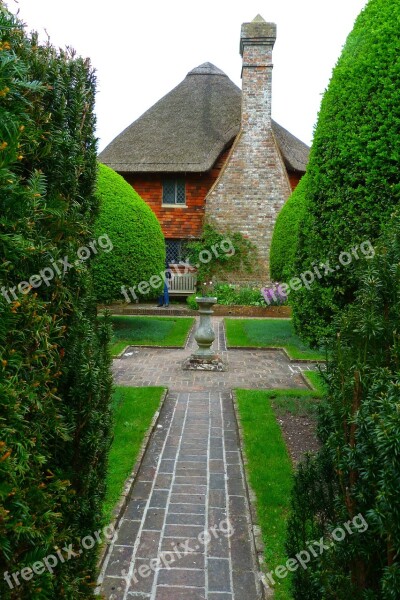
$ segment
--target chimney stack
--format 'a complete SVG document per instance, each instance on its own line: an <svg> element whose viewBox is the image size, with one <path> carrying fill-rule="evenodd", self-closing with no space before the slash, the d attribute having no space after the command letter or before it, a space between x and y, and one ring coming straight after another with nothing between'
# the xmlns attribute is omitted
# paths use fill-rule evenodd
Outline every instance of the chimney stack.
<svg viewBox="0 0 400 600"><path fill-rule="evenodd" d="M252 127L258 125L265 128L271 126L272 71L272 52L276 39L276 25L272 23L267 23L259 14L252 22L243 24L241 29L240 52L243 59L242 68L242 130L247 129L248 125Z"/></svg>
<svg viewBox="0 0 400 600"><path fill-rule="evenodd" d="M272 53L276 38L276 25L265 21L259 14L252 22L243 24L241 29L240 52L243 59L242 70L242 97L241 128L219 177L206 197L206 218L222 231L239 231L255 245L258 261L258 271L251 273L240 271L231 276L236 282L263 285L267 285L269 281L269 254L274 225L279 211L290 194L291 189L285 165L275 137L271 119L272 74Z"/></svg>

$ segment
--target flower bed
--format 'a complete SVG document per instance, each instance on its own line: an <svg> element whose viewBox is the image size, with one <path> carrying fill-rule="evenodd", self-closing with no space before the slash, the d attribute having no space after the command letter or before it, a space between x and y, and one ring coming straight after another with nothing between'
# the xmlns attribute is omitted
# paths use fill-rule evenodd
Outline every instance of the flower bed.
<svg viewBox="0 0 400 600"><path fill-rule="evenodd" d="M285 318L291 318L291 307L286 305L282 306L229 306L217 304L213 306L214 315L219 316L237 316L262 317Z"/></svg>

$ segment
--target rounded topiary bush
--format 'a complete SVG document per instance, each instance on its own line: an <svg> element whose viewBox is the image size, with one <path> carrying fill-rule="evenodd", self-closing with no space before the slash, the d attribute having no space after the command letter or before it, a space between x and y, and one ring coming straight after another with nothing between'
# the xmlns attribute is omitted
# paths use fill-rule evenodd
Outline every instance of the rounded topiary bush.
<svg viewBox="0 0 400 600"><path fill-rule="evenodd" d="M400 54L400 3L396 0L370 0L359 16L348 38L322 102L307 171L307 210L299 235L299 250L295 268L298 273L313 269L313 263L329 263L333 270L316 281L309 290L304 288L291 294L296 329L313 343L333 332L332 317L355 298L357 278L355 272L361 261L355 258L350 265L343 267L337 262L341 252L349 252L366 241L374 242L400 200L400 137L398 132L400 120L400 64L398 58Z"/></svg>
<svg viewBox="0 0 400 600"><path fill-rule="evenodd" d="M165 243L160 224L152 211L129 184L119 175L109 167L100 164L98 172L97 191L100 202L99 214L96 220L94 233L100 247L93 260L93 273L96 296L99 302L108 302L124 299L121 288L134 288L134 293L139 298L154 298L162 287L161 279L158 286L146 285L146 281L158 283L154 276L159 276L165 268ZM135 300L133 294L128 291L131 301Z"/></svg>
<svg viewBox="0 0 400 600"><path fill-rule="evenodd" d="M270 253L270 270L271 278L276 281L285 282L296 274L294 264L296 254L300 224L305 212L306 200L305 194L306 176L301 179L298 185L284 205L279 213L274 229Z"/></svg>

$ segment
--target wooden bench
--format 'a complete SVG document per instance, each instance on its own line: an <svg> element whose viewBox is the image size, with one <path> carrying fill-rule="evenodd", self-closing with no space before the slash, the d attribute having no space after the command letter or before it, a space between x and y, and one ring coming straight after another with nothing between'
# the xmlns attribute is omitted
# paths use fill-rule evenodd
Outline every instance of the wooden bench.
<svg viewBox="0 0 400 600"><path fill-rule="evenodd" d="M172 267L171 270L171 278L167 279L169 292L169 296L187 296L192 294L196 292L196 286L197 280L196 271L191 272L187 273L182 273Z"/></svg>

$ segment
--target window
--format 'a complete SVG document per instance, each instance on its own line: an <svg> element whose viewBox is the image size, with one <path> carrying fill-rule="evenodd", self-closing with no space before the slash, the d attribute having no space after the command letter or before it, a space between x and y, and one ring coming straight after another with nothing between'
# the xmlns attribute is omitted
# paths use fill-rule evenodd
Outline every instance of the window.
<svg viewBox="0 0 400 600"><path fill-rule="evenodd" d="M173 264L177 264L182 261L184 262L186 258L185 253L187 240L171 239L166 239L166 259L168 263Z"/></svg>
<svg viewBox="0 0 400 600"><path fill-rule="evenodd" d="M186 203L185 181L181 179L166 179L163 183L163 197L162 202L166 205L185 205Z"/></svg>

